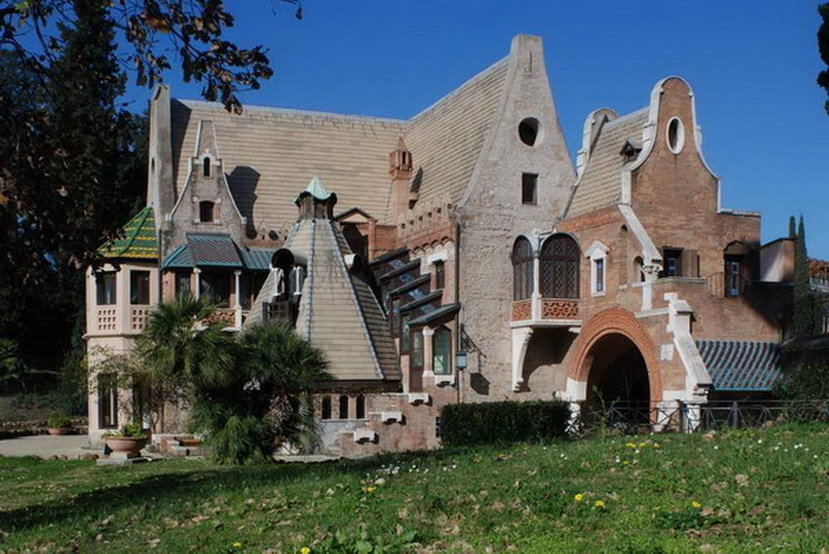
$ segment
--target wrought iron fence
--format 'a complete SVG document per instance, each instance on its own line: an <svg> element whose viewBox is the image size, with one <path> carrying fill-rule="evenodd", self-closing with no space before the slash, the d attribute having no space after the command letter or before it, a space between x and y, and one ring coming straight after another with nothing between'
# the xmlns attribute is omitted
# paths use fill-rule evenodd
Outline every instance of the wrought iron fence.
<svg viewBox="0 0 829 554"><path fill-rule="evenodd" d="M576 435L599 430L628 434L643 434L668 431L681 432L691 432L740 428L760 427L776 423L816 421L829 422L829 399L814 401L791 401L777 400L755 401L713 401L702 404L691 404L680 401L653 403L612 402L602 406L580 404L578 410L574 410L568 431Z"/></svg>

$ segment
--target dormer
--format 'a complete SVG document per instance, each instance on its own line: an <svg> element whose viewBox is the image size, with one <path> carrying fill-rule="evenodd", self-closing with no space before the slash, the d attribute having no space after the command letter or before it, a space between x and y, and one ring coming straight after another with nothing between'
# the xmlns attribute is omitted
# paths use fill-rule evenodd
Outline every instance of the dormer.
<svg viewBox="0 0 829 554"><path fill-rule="evenodd" d="M189 171L186 183L169 217L171 225L171 233L165 237L163 255L167 255L177 246L183 243L187 232L229 232L233 239L242 242L244 235L244 228L246 221L240 213L232 195L225 175L223 161L219 152L216 129L212 121L202 120L199 124L194 151L189 160Z"/></svg>

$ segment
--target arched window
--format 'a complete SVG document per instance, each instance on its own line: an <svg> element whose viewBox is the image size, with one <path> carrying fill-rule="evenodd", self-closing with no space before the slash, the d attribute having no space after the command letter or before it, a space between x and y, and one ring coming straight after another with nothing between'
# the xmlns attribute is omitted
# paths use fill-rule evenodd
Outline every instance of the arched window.
<svg viewBox="0 0 829 554"><path fill-rule="evenodd" d="M199 203L199 222L214 222L215 218L215 206L214 202L208 201L203 201Z"/></svg>
<svg viewBox="0 0 829 554"><path fill-rule="evenodd" d="M445 327L440 327L433 333L433 372L437 375L446 375L452 373L451 360L451 331Z"/></svg>
<svg viewBox="0 0 829 554"><path fill-rule="evenodd" d="M203 159L203 173L204 177L210 177L211 173L211 166L210 159L207 155Z"/></svg>
<svg viewBox="0 0 829 554"><path fill-rule="evenodd" d="M347 395L342 395L339 399L339 419L348 419L348 409L349 399Z"/></svg>
<svg viewBox="0 0 829 554"><path fill-rule="evenodd" d="M533 257L532 248L529 241L525 237L520 237L515 241L512 253L512 261L514 273L514 300L521 300L531 297L533 290Z"/></svg>
<svg viewBox="0 0 829 554"><path fill-rule="evenodd" d="M322 398L321 409L321 419L326 420L332 419L332 402L331 397L326 395Z"/></svg>
<svg viewBox="0 0 829 554"><path fill-rule="evenodd" d="M636 256L633 262L635 274L635 278L640 282L645 282L645 276L643 270L643 260L640 256Z"/></svg>
<svg viewBox="0 0 829 554"><path fill-rule="evenodd" d="M363 419L366 417L365 406L365 398L362 394L356 397L356 419Z"/></svg>
<svg viewBox="0 0 829 554"><path fill-rule="evenodd" d="M575 240L567 234L556 234L547 239L544 243L540 253L540 264L541 270L540 281L541 295L546 298L579 298L579 274L580 250Z"/></svg>

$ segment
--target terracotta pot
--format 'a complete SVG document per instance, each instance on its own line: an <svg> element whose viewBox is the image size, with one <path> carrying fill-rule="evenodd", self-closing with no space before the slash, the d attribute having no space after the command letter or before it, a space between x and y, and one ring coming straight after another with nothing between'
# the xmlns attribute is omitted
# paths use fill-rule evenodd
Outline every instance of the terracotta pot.
<svg viewBox="0 0 829 554"><path fill-rule="evenodd" d="M145 447L148 441L147 438L115 436L116 437L106 437L104 441L115 456L122 457L126 456L128 458L140 456L141 449Z"/></svg>
<svg viewBox="0 0 829 554"><path fill-rule="evenodd" d="M55 436L62 435L66 435L70 434L73 430L74 429L68 428L47 428L47 431L49 435Z"/></svg>

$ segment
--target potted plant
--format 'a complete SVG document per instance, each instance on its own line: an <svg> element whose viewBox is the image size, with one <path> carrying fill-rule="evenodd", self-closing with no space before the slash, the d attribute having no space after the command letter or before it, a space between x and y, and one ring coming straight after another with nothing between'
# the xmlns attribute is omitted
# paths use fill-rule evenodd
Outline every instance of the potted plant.
<svg viewBox="0 0 829 554"><path fill-rule="evenodd" d="M106 433L103 437L107 446L112 452L111 456L122 458L134 458L140 456L140 452L146 445L149 438L147 434L140 423L131 423L123 426L119 432Z"/></svg>
<svg viewBox="0 0 829 554"><path fill-rule="evenodd" d="M68 416L60 414L52 414L47 421L47 430L50 435L66 435L73 431L73 424L72 419Z"/></svg>

